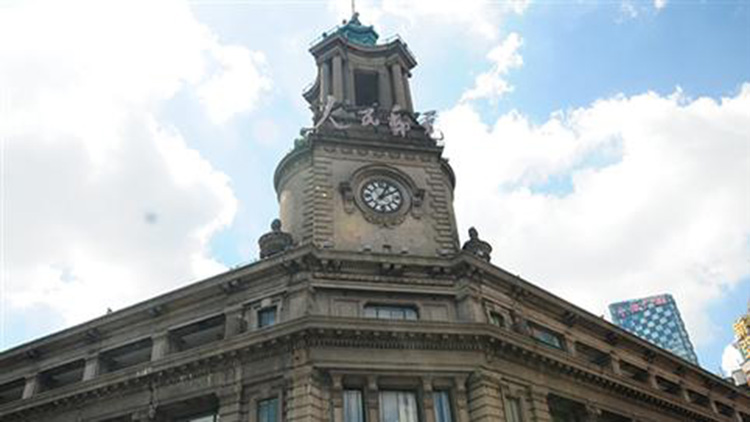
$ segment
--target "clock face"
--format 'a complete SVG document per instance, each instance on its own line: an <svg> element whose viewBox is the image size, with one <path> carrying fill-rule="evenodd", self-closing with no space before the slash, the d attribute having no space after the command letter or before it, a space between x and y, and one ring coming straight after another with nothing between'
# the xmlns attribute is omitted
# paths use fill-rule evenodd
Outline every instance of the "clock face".
<svg viewBox="0 0 750 422"><path fill-rule="evenodd" d="M384 179L376 179L366 182L363 186L361 193L363 202L372 210L379 213L392 213L399 210L403 203L403 195L399 187L394 183Z"/></svg>

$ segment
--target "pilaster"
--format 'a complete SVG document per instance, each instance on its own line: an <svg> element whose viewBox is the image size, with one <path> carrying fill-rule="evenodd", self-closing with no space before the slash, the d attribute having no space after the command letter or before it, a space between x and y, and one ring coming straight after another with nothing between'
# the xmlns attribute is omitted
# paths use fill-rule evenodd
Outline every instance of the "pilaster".
<svg viewBox="0 0 750 422"><path fill-rule="evenodd" d="M164 357L170 353L171 349L169 331L164 331L154 334L152 337L152 349L151 360L153 361L158 360Z"/></svg>
<svg viewBox="0 0 750 422"><path fill-rule="evenodd" d="M225 309L225 332L224 337L229 338L243 332L245 328L245 322L243 318L243 305L240 304L229 307Z"/></svg>
<svg viewBox="0 0 750 422"><path fill-rule="evenodd" d="M22 395L22 399L26 399L30 398L39 392L40 386L40 375L36 373L26 377L25 383Z"/></svg>
<svg viewBox="0 0 750 422"><path fill-rule="evenodd" d="M85 381L92 379L98 376L100 372L101 361L98 353L90 355L86 357L82 380Z"/></svg>
<svg viewBox="0 0 750 422"><path fill-rule="evenodd" d="M476 373L471 376L468 385L469 406L470 420L473 422L486 422L501 421L505 420L505 414L501 396L498 384L482 373Z"/></svg>
<svg viewBox="0 0 750 422"><path fill-rule="evenodd" d="M534 422L552 422L548 401L548 390L545 388L537 386L532 386L530 389L530 404Z"/></svg>
<svg viewBox="0 0 750 422"><path fill-rule="evenodd" d="M337 101L342 102L344 98L343 71L343 61L341 55L337 55L332 58L333 69L332 76L332 89L333 95Z"/></svg>
<svg viewBox="0 0 750 422"><path fill-rule="evenodd" d="M367 376L367 384L365 393L366 409L367 414L366 421L380 421L379 410L379 391L377 383L377 376Z"/></svg>
<svg viewBox="0 0 750 422"><path fill-rule="evenodd" d="M456 403L456 414L457 422L471 422L469 411L468 394L466 386L467 384L467 376L458 376L454 378L456 395L455 399Z"/></svg>
<svg viewBox="0 0 750 422"><path fill-rule="evenodd" d="M422 386L424 417L424 422L435 422L434 399L433 394L432 377L422 377Z"/></svg>

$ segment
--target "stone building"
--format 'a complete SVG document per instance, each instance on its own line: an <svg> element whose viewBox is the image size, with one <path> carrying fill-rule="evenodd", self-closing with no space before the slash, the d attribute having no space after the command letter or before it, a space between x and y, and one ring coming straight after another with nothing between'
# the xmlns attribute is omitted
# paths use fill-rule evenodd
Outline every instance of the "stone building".
<svg viewBox="0 0 750 422"><path fill-rule="evenodd" d="M279 164L273 179L280 204L280 220L260 240L261 260L12 349L0 354L0 421L89 421L416 422L733 421L750 422L750 397L726 381L607 322L490 263L491 247L472 229L469 240L460 246L452 203L456 179L431 126L432 113L415 114L408 81L416 60L399 38L380 43L373 28L361 25L355 16L345 25L325 35L310 48L319 70L315 83L303 94L315 109L314 128L308 129Z"/></svg>

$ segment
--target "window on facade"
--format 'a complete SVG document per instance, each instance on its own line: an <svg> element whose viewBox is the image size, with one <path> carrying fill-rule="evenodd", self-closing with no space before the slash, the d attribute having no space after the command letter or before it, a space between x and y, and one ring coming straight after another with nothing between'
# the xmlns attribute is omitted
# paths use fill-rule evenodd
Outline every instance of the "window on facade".
<svg viewBox="0 0 750 422"><path fill-rule="evenodd" d="M504 327L504 320L503 316L499 313L497 312L491 311L489 315L490 323L493 325L500 327Z"/></svg>
<svg viewBox="0 0 750 422"><path fill-rule="evenodd" d="M210 414L205 414L205 415L189 417L185 419L181 419L180 422L218 422L219 420L218 416L215 412Z"/></svg>
<svg viewBox="0 0 750 422"><path fill-rule="evenodd" d="M344 422L364 422L362 394L360 390L344 390L343 395Z"/></svg>
<svg viewBox="0 0 750 422"><path fill-rule="evenodd" d="M257 422L278 422L278 398L271 398L259 401L257 405Z"/></svg>
<svg viewBox="0 0 750 422"><path fill-rule="evenodd" d="M435 418L435 422L452 422L452 415L450 403L450 396L448 391L435 391L433 395Z"/></svg>
<svg viewBox="0 0 750 422"><path fill-rule="evenodd" d="M417 320L417 310L409 306L387 305L367 305L365 308L365 316L369 318L387 319L396 320Z"/></svg>
<svg viewBox="0 0 750 422"><path fill-rule="evenodd" d="M258 327L261 328L273 325L276 323L277 315L277 308L274 306L270 307L264 308L258 311Z"/></svg>
<svg viewBox="0 0 750 422"><path fill-rule="evenodd" d="M355 88L355 102L357 106L371 106L378 102L378 95L379 89L378 78L378 74L374 72L355 72L354 76Z"/></svg>
<svg viewBox="0 0 750 422"><path fill-rule="evenodd" d="M549 346L559 349L564 350L564 341L562 335L561 335L546 328L533 324L529 324L529 328L531 333L531 336L538 341Z"/></svg>
<svg viewBox="0 0 750 422"><path fill-rule="evenodd" d="M506 401L508 408L506 411L506 415L508 422L524 422L521 404L521 399L517 397L508 397Z"/></svg>
<svg viewBox="0 0 750 422"><path fill-rule="evenodd" d="M380 414L381 422L418 422L418 415L416 395L414 392L404 391L380 391Z"/></svg>

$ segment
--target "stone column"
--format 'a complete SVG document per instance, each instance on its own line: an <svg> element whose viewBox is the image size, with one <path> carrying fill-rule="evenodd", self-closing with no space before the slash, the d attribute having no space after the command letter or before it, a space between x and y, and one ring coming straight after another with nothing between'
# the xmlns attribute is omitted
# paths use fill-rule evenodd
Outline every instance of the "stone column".
<svg viewBox="0 0 750 422"><path fill-rule="evenodd" d="M341 55L335 55L332 60L333 67L332 78L332 93L336 100L342 103L344 99L343 70L343 63Z"/></svg>
<svg viewBox="0 0 750 422"><path fill-rule="evenodd" d="M345 84L344 93L344 102L347 103L347 102L353 105L356 104L356 98L354 75L354 69L352 66L351 60L344 63L344 80Z"/></svg>
<svg viewBox="0 0 750 422"><path fill-rule="evenodd" d="M615 353L611 353L610 356L610 362L611 368L613 373L618 376L623 376L622 371L620 358Z"/></svg>
<svg viewBox="0 0 750 422"><path fill-rule="evenodd" d="M291 386L289 396L286 404L287 410L287 422L321 422L325 419L322 411L324 407L322 397L323 395L318 377L314 369L310 366L303 367L294 369L291 378Z"/></svg>
<svg viewBox="0 0 750 422"><path fill-rule="evenodd" d="M93 354L86 357L83 375L82 381L86 381L92 379L98 376L100 372L100 361L98 353L97 354Z"/></svg>
<svg viewBox="0 0 750 422"><path fill-rule="evenodd" d="M535 386L530 387L530 404L534 422L552 422L548 401L548 392L546 388Z"/></svg>
<svg viewBox="0 0 750 422"><path fill-rule="evenodd" d="M332 374L331 400L331 404L333 408L333 422L343 422L344 418L343 401L343 393L342 376L339 374ZM364 408L363 411L364 414Z"/></svg>
<svg viewBox="0 0 750 422"><path fill-rule="evenodd" d="M379 412L379 391L377 383L377 378L374 376L367 376L367 384L365 394L366 410L367 414L365 420L368 421L380 421Z"/></svg>
<svg viewBox="0 0 750 422"><path fill-rule="evenodd" d="M22 395L22 399L26 399L30 398L39 392L41 385L40 378L39 374L36 373L26 377L23 391Z"/></svg>
<svg viewBox="0 0 750 422"><path fill-rule="evenodd" d="M454 378L455 388L455 396L456 408L455 410L457 422L469 422L471 421L469 413L469 404L467 390L466 386L468 377L464 376L458 376Z"/></svg>
<svg viewBox="0 0 750 422"><path fill-rule="evenodd" d="M395 99L395 104L400 105L402 109L408 109L405 93L403 81L403 77L400 63L394 63L391 65L392 75L392 82L394 87Z"/></svg>
<svg viewBox="0 0 750 422"><path fill-rule="evenodd" d="M402 83L404 88L406 105L406 109L410 111L414 110L409 84L408 74L403 74L403 79Z"/></svg>
<svg viewBox="0 0 750 422"><path fill-rule="evenodd" d="M648 384L653 388L658 390L660 389L657 380L655 372L650 368L649 367L647 376L648 378Z"/></svg>
<svg viewBox="0 0 750 422"><path fill-rule="evenodd" d="M422 377L422 386L424 417L424 422L435 422L434 402L432 381L432 377Z"/></svg>
<svg viewBox="0 0 750 422"><path fill-rule="evenodd" d="M475 373L470 377L468 388L470 418L472 422L486 422L503 421L506 419L501 395L498 384L482 373Z"/></svg>
<svg viewBox="0 0 750 422"><path fill-rule="evenodd" d="M229 338L243 332L245 327L244 326L243 311L244 307L240 304L241 305L236 305L226 308L224 312L225 314L225 332L224 337Z"/></svg>
<svg viewBox="0 0 750 422"><path fill-rule="evenodd" d="M326 60L321 63L320 70L320 103L325 104L327 96L330 92L331 70L330 61Z"/></svg>
<svg viewBox="0 0 750 422"><path fill-rule="evenodd" d="M379 79L378 83L379 87L379 106L384 109L390 110L393 105L393 101L391 93L391 79L387 70L381 69L378 74Z"/></svg>
<svg viewBox="0 0 750 422"><path fill-rule="evenodd" d="M162 358L169 354L171 350L169 331L165 331L163 332L157 333L152 336L152 349L151 360L154 361Z"/></svg>

